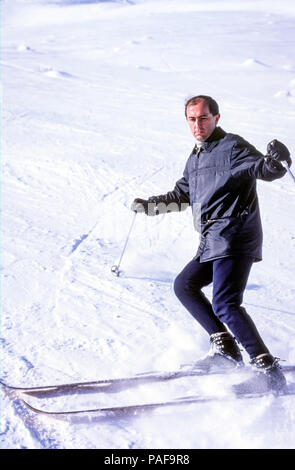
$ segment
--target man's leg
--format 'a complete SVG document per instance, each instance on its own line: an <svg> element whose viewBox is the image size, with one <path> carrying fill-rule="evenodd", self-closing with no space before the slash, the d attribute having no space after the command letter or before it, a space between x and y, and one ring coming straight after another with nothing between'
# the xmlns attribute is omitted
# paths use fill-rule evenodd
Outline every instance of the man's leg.
<svg viewBox="0 0 295 470"><path fill-rule="evenodd" d="M174 290L176 295L180 301L192 315L210 335L219 332L228 331L222 322L214 313L211 304L202 292L201 289L212 282L213 274L213 262L200 263L196 260L193 260L188 263L182 271L176 278L174 284Z"/></svg>
<svg viewBox="0 0 295 470"><path fill-rule="evenodd" d="M241 307L243 296L253 261L250 257L232 257L219 259L213 262L213 299L212 304L214 313L218 317L220 321L226 324L236 338L242 345L250 356L250 358L269 352L258 332L256 327L251 318L243 307Z"/></svg>

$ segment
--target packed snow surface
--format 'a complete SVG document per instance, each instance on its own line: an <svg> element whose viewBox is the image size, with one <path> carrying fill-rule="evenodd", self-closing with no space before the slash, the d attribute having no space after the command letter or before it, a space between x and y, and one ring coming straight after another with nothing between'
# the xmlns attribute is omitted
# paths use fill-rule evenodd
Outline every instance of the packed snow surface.
<svg viewBox="0 0 295 470"><path fill-rule="evenodd" d="M295 6L293 0L268 1L178 0L81 1L73 0L1 0L2 34L1 67L2 86L1 161L2 206L1 265L2 274L1 343L1 379L13 385L43 385L132 375L137 372L173 369L202 357L208 350L208 336L179 303L173 292L173 279L196 252L199 237L194 230L190 211L151 218L137 215L121 266L124 275L115 278L111 272L112 265L118 263L133 216L129 206L135 197L146 197L167 192L181 176L187 158L194 143L184 118L183 107L186 97L197 94L211 94L220 104L222 129L242 135L264 153L269 140L276 138L284 142L292 152L295 146ZM117 448L295 448L295 415L294 396L276 397L270 396L249 400L233 400L161 409L115 419L56 420L32 414L21 402L2 393L1 410L1 448ZM286 175L273 183L257 182L264 232L264 260L253 267L244 298L244 305L253 318L272 353L295 365L294 251L295 243L295 186L290 177ZM31 404L53 410L86 408L158 401L196 394L228 396L230 386L237 378L221 375L202 378L187 378L115 392L45 399L29 398ZM289 383L295 382L295 374L288 374Z"/></svg>

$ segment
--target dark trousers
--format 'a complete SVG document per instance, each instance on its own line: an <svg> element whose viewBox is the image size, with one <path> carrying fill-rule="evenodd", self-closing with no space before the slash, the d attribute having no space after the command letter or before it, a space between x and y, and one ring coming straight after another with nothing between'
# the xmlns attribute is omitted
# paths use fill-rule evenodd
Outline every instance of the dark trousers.
<svg viewBox="0 0 295 470"><path fill-rule="evenodd" d="M247 282L253 261L251 257L238 257L223 258L203 263L196 260L192 260L175 279L174 286L175 293L181 302L192 315L210 335L218 332L227 331L226 325L245 349L251 358L261 354L269 352L262 340L253 321L246 311L242 306L243 295ZM212 305L200 289L212 283L213 281L213 288Z"/></svg>

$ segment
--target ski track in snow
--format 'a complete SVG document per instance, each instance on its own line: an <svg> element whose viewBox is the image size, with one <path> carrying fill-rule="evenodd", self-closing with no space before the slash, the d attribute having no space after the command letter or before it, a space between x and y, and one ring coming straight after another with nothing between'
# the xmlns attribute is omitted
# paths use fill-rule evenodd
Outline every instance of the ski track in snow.
<svg viewBox="0 0 295 470"><path fill-rule="evenodd" d="M147 219L138 214L122 264L123 276L116 279L111 273L111 266L118 262L132 218L129 206L134 197L145 197L170 191L182 173L185 162L193 144L183 118L183 103L186 96L200 92L215 95L222 108L221 127L242 135L264 152L268 141L276 137L294 149L295 63L293 57L295 11L292 0L273 2L203 2L166 0L122 2L34 1L27 4L19 0L2 2L4 32L1 59L3 81L2 150L2 303L0 347L3 379L15 385L57 383L132 375L137 372L175 367L205 355L209 339L173 296L173 278L194 255L198 243L189 212ZM235 402L187 405L112 419L78 419L67 422L35 416L16 397L2 393L0 443L3 448L209 448L294 448L295 421L293 397L266 397L245 403ZM291 340L295 330L294 293L294 185L288 175L274 183L257 182L264 232L264 261L253 268L243 302L274 354L295 364L295 349ZM226 393L236 378L212 377L184 379L96 396L53 398L46 402L51 408L122 405L198 394ZM294 372L287 379L295 381ZM210 287L204 291L210 296Z"/></svg>

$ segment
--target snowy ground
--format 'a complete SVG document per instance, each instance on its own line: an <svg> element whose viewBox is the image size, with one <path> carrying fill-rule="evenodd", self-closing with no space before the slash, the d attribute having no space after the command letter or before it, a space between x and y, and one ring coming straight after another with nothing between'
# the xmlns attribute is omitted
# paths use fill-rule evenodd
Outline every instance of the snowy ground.
<svg viewBox="0 0 295 470"><path fill-rule="evenodd" d="M181 174L193 143L183 115L183 102L188 95L203 93L214 96L220 104L222 116L220 123L225 130L241 134L264 153L270 139L277 138L294 150L295 86L295 6L293 0L268 1L178 0L89 1L59 0L2 0L2 36L1 69L3 89L1 148L2 217L1 258L2 281L1 346L1 376L6 382L18 385L36 385L130 375L139 371L170 368L195 360L208 351L208 337L175 299L172 287L174 277L194 255L198 242L189 211L153 218L137 217L122 266L126 275L120 279L112 276L110 268L119 258L132 218L129 208L134 197L144 197L169 191ZM247 401L187 405L114 420L64 422L35 416L17 400L12 401L3 392L1 406L1 448L114 448L295 448L295 416L294 397L268 397ZM244 300L245 306L254 319L271 351L291 364L295 362L294 256L295 238L295 187L288 175L273 183L257 182L264 228L264 261L253 268ZM197 393L226 393L231 384L223 376L185 379L108 395L51 399L49 403L52 409L86 407L158 400ZM295 375L289 374L287 379L294 383ZM30 402L41 406L37 399L31 398Z"/></svg>

